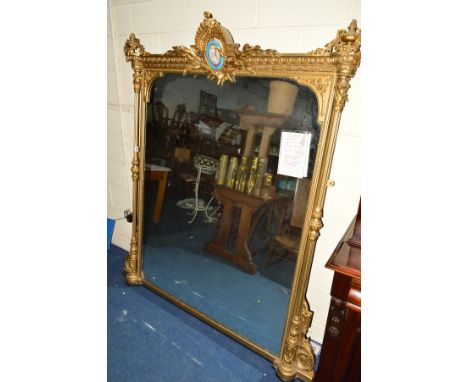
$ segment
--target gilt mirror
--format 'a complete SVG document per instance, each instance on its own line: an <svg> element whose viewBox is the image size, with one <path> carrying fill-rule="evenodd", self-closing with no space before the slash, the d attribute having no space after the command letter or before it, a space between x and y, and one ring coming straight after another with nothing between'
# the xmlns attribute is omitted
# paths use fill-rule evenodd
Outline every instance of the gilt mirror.
<svg viewBox="0 0 468 382"><path fill-rule="evenodd" d="M133 212L132 239L124 270L128 284L145 286L272 361L280 378L312 380L314 375L314 358L306 334L313 316L305 296L316 242L322 225L323 208L340 116L345 104L350 81L360 63L360 32L354 20L346 30L338 30L336 38L323 47L305 54L281 54L274 50L246 44L241 49L227 30L207 12L196 33L194 46L177 46L162 55L148 53L132 33L123 49L134 70L135 111L135 144L131 171L133 183Z"/></svg>

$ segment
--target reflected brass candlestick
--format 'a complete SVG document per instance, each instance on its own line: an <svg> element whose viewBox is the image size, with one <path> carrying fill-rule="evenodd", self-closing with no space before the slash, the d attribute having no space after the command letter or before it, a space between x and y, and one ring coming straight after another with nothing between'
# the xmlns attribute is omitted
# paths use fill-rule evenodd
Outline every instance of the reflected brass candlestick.
<svg viewBox="0 0 468 382"><path fill-rule="evenodd" d="M250 158L244 155L241 157L241 161L239 166L239 170L236 178L235 185L235 190L237 191L244 192L246 188L247 184L248 172L248 159Z"/></svg>
<svg viewBox="0 0 468 382"><path fill-rule="evenodd" d="M273 174L271 173L266 173L264 177L264 182L263 186L261 190L261 196L266 199L271 197L275 192L275 188L273 185Z"/></svg>
<svg viewBox="0 0 468 382"><path fill-rule="evenodd" d="M259 158L257 157L253 157L250 172L250 174L247 185L247 192L248 194L252 194L253 191L255 186L255 182L257 171L258 162Z"/></svg>
<svg viewBox="0 0 468 382"><path fill-rule="evenodd" d="M223 154L220 158L217 176L216 179L216 184L219 185L224 185L228 166L228 162L229 158L228 156Z"/></svg>
<svg viewBox="0 0 468 382"><path fill-rule="evenodd" d="M255 180L255 184L253 194L256 196L260 196L261 190L263 186L264 178L265 175L267 171L268 162L268 158L259 158L258 163L258 167L256 176Z"/></svg>
<svg viewBox="0 0 468 382"><path fill-rule="evenodd" d="M227 174L225 184L228 188L232 188L234 187L235 177L237 172L238 162L238 158L236 157L231 157Z"/></svg>

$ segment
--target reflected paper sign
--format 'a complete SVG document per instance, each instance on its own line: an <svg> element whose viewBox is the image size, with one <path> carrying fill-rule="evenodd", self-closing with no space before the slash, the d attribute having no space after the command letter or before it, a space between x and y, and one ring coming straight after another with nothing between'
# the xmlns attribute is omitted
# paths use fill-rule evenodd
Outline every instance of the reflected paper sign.
<svg viewBox="0 0 468 382"><path fill-rule="evenodd" d="M281 139L279 157L278 169L277 173L283 175L299 178L307 177L310 148L312 134L305 132L291 132L283 131L281 134Z"/></svg>

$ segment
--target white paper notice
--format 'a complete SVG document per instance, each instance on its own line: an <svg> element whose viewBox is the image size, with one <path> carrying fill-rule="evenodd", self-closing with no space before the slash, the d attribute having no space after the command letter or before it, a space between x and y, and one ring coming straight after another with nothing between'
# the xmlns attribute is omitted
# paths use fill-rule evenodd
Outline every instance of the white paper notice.
<svg viewBox="0 0 468 382"><path fill-rule="evenodd" d="M277 173L283 175L290 176L298 178L302 178L307 176L309 154L310 150L311 137L310 133L282 131L281 136L278 169Z"/></svg>

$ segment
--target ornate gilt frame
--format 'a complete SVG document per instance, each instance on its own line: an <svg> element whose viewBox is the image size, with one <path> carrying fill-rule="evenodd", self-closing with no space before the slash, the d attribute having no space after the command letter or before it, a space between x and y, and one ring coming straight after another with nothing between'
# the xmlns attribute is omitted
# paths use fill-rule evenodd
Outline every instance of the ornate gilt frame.
<svg viewBox="0 0 468 382"><path fill-rule="evenodd" d="M133 69L134 100L135 104L134 123L134 150L131 170L133 185L133 216L132 235L129 254L126 259L124 269L127 283L133 285L143 284L196 316L272 361L278 375L284 380L298 378L310 382L314 376L314 357L306 334L311 324L312 316L306 297L308 282L315 248L322 226L323 209L327 187L332 185L329 176L341 114L347 99L349 84L360 63L361 34L354 19L346 30L338 30L336 38L323 47L304 54L283 54L271 49L264 50L257 46L244 45L242 49L234 42L230 32L206 11L195 37L195 44L190 47L177 46L163 54L149 54L132 32L125 44L124 52ZM235 76L251 76L288 78L311 89L318 98L318 121L321 125L321 129L304 228L293 282L281 350L279 357L220 324L209 317L172 297L146 280L142 271L142 232L146 107L153 81L167 73L205 75L221 84L227 81L235 81ZM220 69L215 69L209 65L205 56L205 45L214 38L221 42L224 63Z"/></svg>

